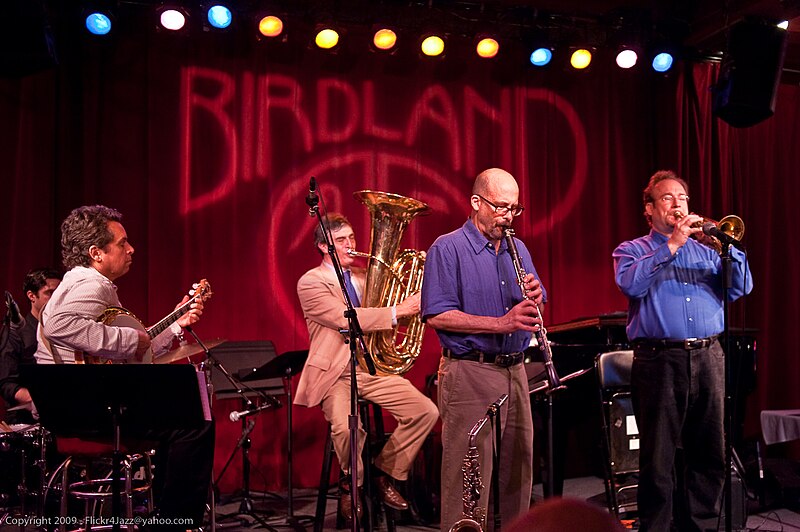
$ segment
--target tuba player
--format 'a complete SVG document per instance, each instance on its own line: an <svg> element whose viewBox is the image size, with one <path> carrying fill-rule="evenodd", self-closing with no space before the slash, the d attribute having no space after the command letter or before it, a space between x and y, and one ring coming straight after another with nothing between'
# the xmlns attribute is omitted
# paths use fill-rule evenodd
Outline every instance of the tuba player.
<svg viewBox="0 0 800 532"><path fill-rule="evenodd" d="M326 420L330 423L335 452L344 474L340 484L339 512L348 520L352 519L349 471L350 453L348 418L350 411L350 349L339 330L348 327L344 315L346 305L327 247L322 230L318 225L314 234L314 245L322 256L322 263L304 274L298 281L297 291L310 336L309 355L300 379L294 403L310 407L321 405ZM392 414L399 424L380 453L369 466L384 504L398 510L408 509L408 504L393 484L393 480L406 480L417 453L438 418L437 407L401 375L371 375L357 365L356 376L359 396L380 406ZM367 308L358 306L365 289L365 269L354 266L354 258L346 252L355 249L355 238L351 223L339 213L329 213L324 223L331 234L339 262L342 268L348 294L357 312L359 323L365 333L391 329L399 320L419 313L419 294L408 297L394 307ZM366 436L364 430L359 427L359 461ZM358 489L363 484L363 465L358 463ZM357 497L357 511L360 515L361 499Z"/></svg>

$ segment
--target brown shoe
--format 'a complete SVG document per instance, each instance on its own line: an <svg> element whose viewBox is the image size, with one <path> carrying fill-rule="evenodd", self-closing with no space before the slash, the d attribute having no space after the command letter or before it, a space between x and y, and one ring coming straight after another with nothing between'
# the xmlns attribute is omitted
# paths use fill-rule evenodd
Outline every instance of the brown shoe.
<svg viewBox="0 0 800 532"><path fill-rule="evenodd" d="M351 496L348 485L346 488L340 485L340 490L339 505L338 509L343 518L348 522L352 522L352 507ZM363 512L361 500L361 488L358 487L356 505L357 517L360 521Z"/></svg>
<svg viewBox="0 0 800 532"><path fill-rule="evenodd" d="M398 510L407 510L409 506L407 502L392 484L388 476L383 475L376 478L376 486L380 495L381 499L386 506Z"/></svg>

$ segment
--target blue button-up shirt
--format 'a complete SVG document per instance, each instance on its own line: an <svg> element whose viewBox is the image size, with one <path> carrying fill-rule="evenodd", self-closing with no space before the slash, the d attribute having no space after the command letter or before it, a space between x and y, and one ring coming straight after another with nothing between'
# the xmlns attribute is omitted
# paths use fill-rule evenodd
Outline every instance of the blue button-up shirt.
<svg viewBox="0 0 800 532"><path fill-rule="evenodd" d="M505 240L501 240L499 253L495 253L493 245L477 228L470 219L462 227L437 239L427 253L421 299L421 310L424 319L451 310L458 310L471 315L498 317L505 315L512 307L522 301L522 291L518 284L515 270ZM505 353L521 351L528 347L531 336L530 332L522 331L506 334L476 334L456 333L444 330L437 330L441 345L459 355L471 350L478 350L489 353ZM538 278L529 251L520 240L514 239L525 270Z"/></svg>
<svg viewBox="0 0 800 532"><path fill-rule="evenodd" d="M673 339L702 338L720 334L724 327L722 300L722 263L717 252L691 239L672 256L667 244L668 237L652 229L649 235L621 243L613 253L616 283L629 300L627 334L629 339ZM753 283L745 253L732 247L731 254L732 283L727 297L732 301L751 291Z"/></svg>

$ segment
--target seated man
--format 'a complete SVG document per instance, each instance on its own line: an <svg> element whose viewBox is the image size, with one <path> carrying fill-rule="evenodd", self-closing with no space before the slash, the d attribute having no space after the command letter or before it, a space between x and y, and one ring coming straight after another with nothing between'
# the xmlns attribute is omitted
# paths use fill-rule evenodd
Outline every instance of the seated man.
<svg viewBox="0 0 800 532"><path fill-rule="evenodd" d="M319 226L315 232L315 246L324 259L320 265L304 274L298 281L297 290L310 335L309 355L302 373L294 403L310 407L321 404L323 412L331 427L334 448L343 472L349 475L350 447L348 420L350 409L350 350L339 330L348 326L344 314L346 304L335 273L322 230ZM380 406L391 413L399 424L374 462L373 476L386 506L401 510L408 508L408 504L389 480L406 480L416 455L438 418L437 407L401 375L371 375L358 366L356 372L359 396ZM332 236L339 262L344 272L347 288L355 307L365 291L365 269L352 266L355 259L346 250L355 249L355 238L351 225L345 217L336 213L329 213L326 222ZM371 308L360 307L356 309L361 328L366 332L391 329L396 320L419 313L419 294L407 298L395 307ZM340 511L346 519L353 519L348 478L341 483ZM359 462L366 434L359 426ZM362 466L361 462L357 466L359 487L363 483Z"/></svg>
<svg viewBox="0 0 800 532"><path fill-rule="evenodd" d="M133 328L110 326L96 320L109 307L121 307L114 280L127 273L132 263L133 247L129 242L118 211L101 205L78 207L62 222L62 256L65 267L69 269L41 314L37 363L44 364L82 362L87 356L116 361L141 361L149 349L157 353L166 351L180 328L196 323L203 311L202 299L196 298L189 309L170 329L151 340L146 331ZM214 423L208 423L200 430L143 431L143 438L158 440L157 461L163 461L161 466L156 465L156 500L160 519L191 519L194 525L182 525L176 529L197 528L201 527L210 483L214 449ZM181 304L189 301L187 295Z"/></svg>
<svg viewBox="0 0 800 532"><path fill-rule="evenodd" d="M7 411L6 422L13 424L31 424L35 422L32 412L32 404L29 390L19 383L19 365L35 363L34 355L37 349L37 330L41 311L61 281L62 274L55 270L47 268L32 270L26 275L23 285L23 290L31 305L31 310L20 326L10 326L8 339L3 345L0 355L0 394L9 408L20 406L24 408Z"/></svg>

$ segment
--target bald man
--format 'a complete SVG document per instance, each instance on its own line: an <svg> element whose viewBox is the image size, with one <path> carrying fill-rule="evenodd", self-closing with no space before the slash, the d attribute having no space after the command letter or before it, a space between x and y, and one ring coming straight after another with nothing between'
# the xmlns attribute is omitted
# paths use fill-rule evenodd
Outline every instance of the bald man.
<svg viewBox="0 0 800 532"><path fill-rule="evenodd" d="M527 379L521 354L530 343L531 335L540 325L534 306L543 302L544 294L527 248L520 240L515 241L525 271L524 284L527 300L523 296L503 233L524 210L519 203L519 188L513 176L504 170L493 168L484 171L476 177L470 198L471 214L462 227L437 239L428 252L421 301L423 319L437 332L442 349L439 371L439 408L443 423L442 494L441 529L446 532L463 513L463 481L462 466L467 449L469 430L486 414L488 407L504 393L510 396L501 409L502 435L499 478L501 520L506 523L528 510L531 495L533 430ZM492 471L492 431L487 424L478 439L481 474L485 486L478 505L486 513Z"/></svg>

